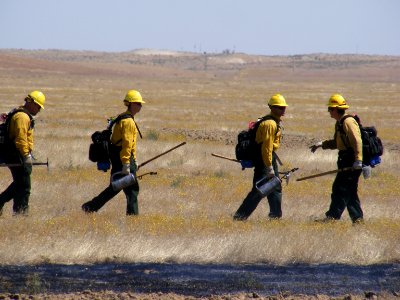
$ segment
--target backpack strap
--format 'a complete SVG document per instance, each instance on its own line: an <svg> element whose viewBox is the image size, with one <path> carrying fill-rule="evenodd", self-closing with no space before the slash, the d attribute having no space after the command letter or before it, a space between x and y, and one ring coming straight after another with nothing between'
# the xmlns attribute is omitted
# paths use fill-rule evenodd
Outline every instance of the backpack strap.
<svg viewBox="0 0 400 300"><path fill-rule="evenodd" d="M141 139L143 138L140 130L137 124L134 119L134 117L130 114L119 114L115 119L111 119L108 126L107 127L108 130L111 130L114 125L120 121L124 119L131 118L133 119L135 126L138 131L139 135ZM117 144L122 140L120 140L115 143Z"/></svg>
<svg viewBox="0 0 400 300"><path fill-rule="evenodd" d="M266 120L271 120L275 121L275 122L277 126L276 132L275 133L275 137L281 127L279 123L273 116L269 115L266 115L264 116L257 121L255 127L257 124L257 128L261 123L262 122Z"/></svg>
<svg viewBox="0 0 400 300"><path fill-rule="evenodd" d="M143 138L141 132L136 122L134 122L137 130L138 130L139 135L142 140Z"/></svg>
<svg viewBox="0 0 400 300"><path fill-rule="evenodd" d="M254 128L254 133L256 136L256 133L260 124L264 121L268 120L272 120L276 123L277 127L275 134L275 138L277 134L280 128L281 128L278 121L270 115L266 115L258 119L254 125L253 130ZM255 140L255 135L254 138ZM262 144L257 144L260 145Z"/></svg>
<svg viewBox="0 0 400 300"><path fill-rule="evenodd" d="M346 148L351 148L351 147L347 138L347 136L343 128L343 124L346 119L350 117L356 120L357 124L360 126L359 120L358 116L349 115L345 115L344 117L337 122L337 128L335 134L339 133L341 139Z"/></svg>
<svg viewBox="0 0 400 300"><path fill-rule="evenodd" d="M33 117L29 112L28 110L27 110L23 107L19 107L14 109L7 114L7 117L5 122L7 130L7 134L8 132L10 123L12 118L15 114L19 112L23 112L28 115L29 119L30 119L30 123L29 128L32 129L34 128L35 123Z"/></svg>
<svg viewBox="0 0 400 300"><path fill-rule="evenodd" d="M119 115L115 118L111 118L109 119L109 123L107 127L107 129L111 130L113 126L121 120L124 119L128 118L132 118L133 120L133 116L129 114L122 114L120 115Z"/></svg>

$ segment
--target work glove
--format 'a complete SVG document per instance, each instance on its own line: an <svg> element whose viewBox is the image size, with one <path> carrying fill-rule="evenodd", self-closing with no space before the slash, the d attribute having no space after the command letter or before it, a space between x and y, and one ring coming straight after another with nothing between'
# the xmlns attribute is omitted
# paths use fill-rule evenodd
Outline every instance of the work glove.
<svg viewBox="0 0 400 300"><path fill-rule="evenodd" d="M314 153L318 148L322 147L322 142L319 142L309 147L312 153Z"/></svg>
<svg viewBox="0 0 400 300"><path fill-rule="evenodd" d="M354 170L361 170L362 168L362 161L358 160L354 162L352 167L353 167Z"/></svg>
<svg viewBox="0 0 400 300"><path fill-rule="evenodd" d="M31 167L33 163L33 159L31 154L29 154L23 157L23 165L26 166Z"/></svg>
<svg viewBox="0 0 400 300"><path fill-rule="evenodd" d="M372 170L371 166L364 166L362 169L362 174L364 179L367 179L371 177Z"/></svg>
<svg viewBox="0 0 400 300"><path fill-rule="evenodd" d="M247 168L252 168L254 167L253 162L254 161L248 160L241 160L240 163L242 167L242 171L243 170Z"/></svg>
<svg viewBox="0 0 400 300"><path fill-rule="evenodd" d="M268 179L269 177L269 179L274 177L275 175L275 174L274 170L272 166L268 166L267 169L267 173L266 175Z"/></svg>
<svg viewBox="0 0 400 300"><path fill-rule="evenodd" d="M121 173L124 175L126 175L130 174L130 165L129 163L127 164L123 164Z"/></svg>

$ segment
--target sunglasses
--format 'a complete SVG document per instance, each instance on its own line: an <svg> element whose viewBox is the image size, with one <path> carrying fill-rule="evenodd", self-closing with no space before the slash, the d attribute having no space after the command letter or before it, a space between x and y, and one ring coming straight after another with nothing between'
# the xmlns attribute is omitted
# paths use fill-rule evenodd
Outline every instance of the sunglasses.
<svg viewBox="0 0 400 300"><path fill-rule="evenodd" d="M273 106L273 108L280 110L284 110L287 108L283 106Z"/></svg>

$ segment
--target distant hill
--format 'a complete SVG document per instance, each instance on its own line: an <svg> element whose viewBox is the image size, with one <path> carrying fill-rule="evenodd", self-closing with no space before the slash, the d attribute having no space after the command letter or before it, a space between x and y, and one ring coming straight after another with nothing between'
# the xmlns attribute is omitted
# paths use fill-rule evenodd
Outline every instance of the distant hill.
<svg viewBox="0 0 400 300"><path fill-rule="evenodd" d="M400 56L383 56L352 54L343 54L345 55L319 53L315 54L284 56L249 55L241 53L203 53L181 52L147 49L142 49L126 52L106 52L55 50L38 50L0 49L0 68L15 69L37 69L48 72L55 71L77 74L110 75L123 75L142 72L143 76L168 76L171 72L176 76L187 76L195 72L214 72L217 76L221 72L235 72L243 70L250 70L245 75L252 79L273 77L279 80L284 72L286 80L302 77L303 79L319 77L322 71L326 77L336 77L345 75L349 78L362 76L365 80L371 80L398 81L400 72Z"/></svg>

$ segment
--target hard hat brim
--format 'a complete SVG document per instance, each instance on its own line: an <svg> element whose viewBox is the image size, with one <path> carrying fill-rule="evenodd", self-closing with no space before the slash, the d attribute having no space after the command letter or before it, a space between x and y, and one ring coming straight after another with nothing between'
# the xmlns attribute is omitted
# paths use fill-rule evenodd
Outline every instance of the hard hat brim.
<svg viewBox="0 0 400 300"><path fill-rule="evenodd" d="M269 107L287 107L290 105L286 104L279 104L281 105L273 104L274 105L268 104Z"/></svg>
<svg viewBox="0 0 400 300"><path fill-rule="evenodd" d="M35 103L41 107L41 110L42 108L44 111L44 106L40 103L34 100L34 104Z"/></svg>
<svg viewBox="0 0 400 300"><path fill-rule="evenodd" d="M350 106L348 105L332 105L328 104L327 106L331 108L346 109L350 108Z"/></svg>
<svg viewBox="0 0 400 300"><path fill-rule="evenodd" d="M146 103L146 102L142 100L130 101L124 99L123 101L126 107L127 105L128 107L129 103L142 103L142 104Z"/></svg>

